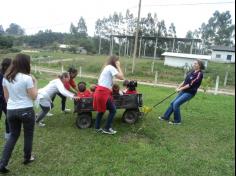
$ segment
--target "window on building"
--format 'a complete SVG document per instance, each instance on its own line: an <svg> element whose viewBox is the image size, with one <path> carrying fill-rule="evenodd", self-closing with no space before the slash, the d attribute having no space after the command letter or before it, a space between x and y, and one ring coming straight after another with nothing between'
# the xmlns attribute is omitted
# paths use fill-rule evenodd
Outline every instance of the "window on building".
<svg viewBox="0 0 236 176"><path fill-rule="evenodd" d="M221 58L221 54L216 54L216 58L219 59Z"/></svg>
<svg viewBox="0 0 236 176"><path fill-rule="evenodd" d="M227 55L227 60L230 61L231 61L232 55Z"/></svg>

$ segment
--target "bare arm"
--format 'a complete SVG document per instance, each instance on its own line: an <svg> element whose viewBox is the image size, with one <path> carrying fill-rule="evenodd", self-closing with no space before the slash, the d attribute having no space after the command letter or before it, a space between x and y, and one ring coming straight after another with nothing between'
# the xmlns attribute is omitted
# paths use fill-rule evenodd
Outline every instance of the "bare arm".
<svg viewBox="0 0 236 176"><path fill-rule="evenodd" d="M33 82L34 87L27 89L27 91L28 95L32 98L31 99L35 100L37 97L38 92L37 87L37 82L36 78L32 75L31 75Z"/></svg>
<svg viewBox="0 0 236 176"><path fill-rule="evenodd" d="M177 88L176 90L177 92L182 91L189 88L190 87L189 84L184 85L186 86L181 85L183 86Z"/></svg>
<svg viewBox="0 0 236 176"><path fill-rule="evenodd" d="M183 82L180 84L179 85L177 88L181 88L184 84L184 82Z"/></svg>
<svg viewBox="0 0 236 176"><path fill-rule="evenodd" d="M7 102L9 97L9 93L6 87L4 86L3 85L4 97L6 102Z"/></svg>
<svg viewBox="0 0 236 176"><path fill-rule="evenodd" d="M116 78L122 80L124 80L124 75L122 71L120 66L120 62L118 61L117 60L116 64L118 72L119 73L115 75Z"/></svg>

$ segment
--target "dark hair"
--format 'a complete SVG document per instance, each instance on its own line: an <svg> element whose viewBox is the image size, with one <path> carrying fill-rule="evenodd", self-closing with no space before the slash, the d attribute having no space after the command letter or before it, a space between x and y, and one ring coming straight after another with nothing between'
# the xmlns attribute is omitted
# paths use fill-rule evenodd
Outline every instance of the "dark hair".
<svg viewBox="0 0 236 176"><path fill-rule="evenodd" d="M204 70L205 69L205 65L204 65L203 61L199 60L201 59L196 59L197 62L200 67L200 70Z"/></svg>
<svg viewBox="0 0 236 176"><path fill-rule="evenodd" d="M112 89L112 93L115 94L119 94L119 92L120 88L118 84L113 84Z"/></svg>
<svg viewBox="0 0 236 176"><path fill-rule="evenodd" d="M113 84L112 88L114 92L115 91L118 91L120 88L121 87L117 84Z"/></svg>
<svg viewBox="0 0 236 176"><path fill-rule="evenodd" d="M86 89L86 83L82 81L78 83L78 89L80 92L84 92Z"/></svg>
<svg viewBox="0 0 236 176"><path fill-rule="evenodd" d="M17 54L13 60L11 65L10 66L7 70L5 74L6 79L10 82L12 82L14 80L17 73L30 74L30 56L25 54L19 53L21 54Z"/></svg>
<svg viewBox="0 0 236 176"><path fill-rule="evenodd" d="M93 92L95 92L96 86L97 85L93 84L90 86L90 91Z"/></svg>
<svg viewBox="0 0 236 176"><path fill-rule="evenodd" d="M62 80L62 79L67 78L69 77L69 73L67 72L63 72L62 74L58 75L58 78Z"/></svg>
<svg viewBox="0 0 236 176"><path fill-rule="evenodd" d="M137 81L132 80L130 81L129 82L127 86L128 90L133 91L135 91L137 86Z"/></svg>
<svg viewBox="0 0 236 176"><path fill-rule="evenodd" d="M74 73L78 73L78 70L77 69L73 67L69 67L68 71L71 75L71 72L73 74Z"/></svg>
<svg viewBox="0 0 236 176"><path fill-rule="evenodd" d="M115 55L113 55L109 57L106 65L111 65L115 67L116 68L117 68L116 63L117 60L118 62L119 58L119 57Z"/></svg>
<svg viewBox="0 0 236 176"><path fill-rule="evenodd" d="M1 65L1 69L0 72L4 75L6 71L9 67L11 64L12 60L9 58L4 58L2 61Z"/></svg>
<svg viewBox="0 0 236 176"><path fill-rule="evenodd" d="M126 87L127 87L128 83L129 85L129 80L124 80L123 82L123 86Z"/></svg>

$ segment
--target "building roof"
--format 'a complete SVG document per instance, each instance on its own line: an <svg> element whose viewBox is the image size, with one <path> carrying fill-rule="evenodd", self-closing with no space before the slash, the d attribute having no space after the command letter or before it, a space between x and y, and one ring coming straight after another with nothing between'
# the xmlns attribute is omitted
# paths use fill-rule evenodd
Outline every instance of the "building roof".
<svg viewBox="0 0 236 176"><path fill-rule="evenodd" d="M213 46L210 48L214 51L224 51L235 52L235 47L221 46Z"/></svg>
<svg viewBox="0 0 236 176"><path fill-rule="evenodd" d="M165 52L161 55L164 56L177 57L181 58L192 59L209 60L211 60L211 56L209 55L198 55L194 54L178 53L169 52Z"/></svg>

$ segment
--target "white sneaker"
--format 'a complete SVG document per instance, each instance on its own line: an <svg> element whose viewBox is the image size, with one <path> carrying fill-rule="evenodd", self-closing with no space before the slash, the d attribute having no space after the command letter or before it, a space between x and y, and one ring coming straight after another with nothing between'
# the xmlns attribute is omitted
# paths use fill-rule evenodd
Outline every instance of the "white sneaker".
<svg viewBox="0 0 236 176"><path fill-rule="evenodd" d="M71 112L71 109L66 109L61 112L67 113Z"/></svg>
<svg viewBox="0 0 236 176"><path fill-rule="evenodd" d="M43 122L39 122L37 123L39 127L43 127L47 124L41 123Z"/></svg>
<svg viewBox="0 0 236 176"><path fill-rule="evenodd" d="M112 134L112 135L117 133L117 131L116 131L111 128L110 127L107 131L107 129L103 129L102 133L108 134Z"/></svg>
<svg viewBox="0 0 236 176"><path fill-rule="evenodd" d="M169 124L172 125L180 125L182 123L180 122L169 121Z"/></svg>
<svg viewBox="0 0 236 176"><path fill-rule="evenodd" d="M53 114L48 112L46 116L51 117L49 116L53 116Z"/></svg>
<svg viewBox="0 0 236 176"><path fill-rule="evenodd" d="M7 141L10 137L10 133L5 133L4 137Z"/></svg>

